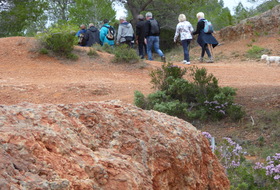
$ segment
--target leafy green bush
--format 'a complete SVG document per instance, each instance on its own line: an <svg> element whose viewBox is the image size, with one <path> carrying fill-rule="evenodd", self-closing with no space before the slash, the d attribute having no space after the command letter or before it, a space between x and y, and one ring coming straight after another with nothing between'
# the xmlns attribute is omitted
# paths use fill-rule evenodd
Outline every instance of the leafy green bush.
<svg viewBox="0 0 280 190"><path fill-rule="evenodd" d="M178 100L170 100L172 101L165 102L161 102L154 105L153 109L157 111L165 113L172 116L184 117L184 108L185 110L188 106L187 103L182 103Z"/></svg>
<svg viewBox="0 0 280 190"><path fill-rule="evenodd" d="M229 116L232 120L240 120L245 114L241 106L234 103L234 97L236 94L236 89L229 87L224 87L222 88L218 86L218 81L212 74L208 74L205 68L191 67L189 76L193 78L191 82L183 78L183 75L188 71L184 68L181 68L177 66L173 66L171 62L167 64L163 64L162 67L155 70L150 73L151 78L151 83L153 84L153 88L157 90L155 93L150 94L146 97L139 91L135 92L135 97L134 101L135 105L144 109L151 109L166 113L170 115L179 117L188 120L199 119L204 120L208 119L215 120L219 120Z"/></svg>
<svg viewBox="0 0 280 190"><path fill-rule="evenodd" d="M259 59L260 58L262 54L268 54L270 51L267 49L257 46L253 45L247 52L246 55L248 58L257 59Z"/></svg>
<svg viewBox="0 0 280 190"><path fill-rule="evenodd" d="M89 53L88 51L87 55L93 57L99 56L97 52L94 48L90 48Z"/></svg>
<svg viewBox="0 0 280 190"><path fill-rule="evenodd" d="M102 48L104 47L99 44L93 44L92 47L93 48L97 51L103 52L103 49ZM108 45L107 43L106 45ZM104 45L105 47L105 44Z"/></svg>
<svg viewBox="0 0 280 190"><path fill-rule="evenodd" d="M114 50L112 46L111 46L107 43L105 43L102 47L101 49L106 52L112 54L114 53Z"/></svg>
<svg viewBox="0 0 280 190"><path fill-rule="evenodd" d="M185 76L186 70L186 68L181 69L180 67L176 66L175 66L171 63L166 63L168 64L163 64L162 67L155 70L150 73L151 81L152 85L153 83L153 88L157 90L165 90L168 88L169 84L168 85L167 80L169 77L173 77L175 79L182 78L184 74Z"/></svg>
<svg viewBox="0 0 280 190"><path fill-rule="evenodd" d="M75 61L79 59L79 56L73 53L68 53L66 56L67 59L71 59L71 60Z"/></svg>
<svg viewBox="0 0 280 190"><path fill-rule="evenodd" d="M49 50L45 48L41 48L39 51L40 54L45 54L45 55L49 53L48 51Z"/></svg>
<svg viewBox="0 0 280 190"><path fill-rule="evenodd" d="M140 59L135 50L131 48L127 48L129 47L125 44L123 44L121 45L116 47L115 50L115 56L113 60L114 62L119 63L135 63L139 62Z"/></svg>
<svg viewBox="0 0 280 190"><path fill-rule="evenodd" d="M147 107L146 100L144 94L139 91L135 91L134 94L134 101L135 105L143 109L146 109Z"/></svg>
<svg viewBox="0 0 280 190"><path fill-rule="evenodd" d="M279 190L280 174L280 169L279 171L280 163L280 153L275 153L275 155L266 157L265 162L258 162L254 163L250 160L246 160L247 151L243 150L241 146L228 137L224 137L222 141L217 144L214 148L214 152L218 159L225 169L228 177L230 181L232 190ZM208 139L210 144L212 136L207 132L202 132L203 135Z"/></svg>
<svg viewBox="0 0 280 190"><path fill-rule="evenodd" d="M65 25L66 26L60 25L62 26L54 26L50 28L46 32L42 33L37 36L44 48L51 50L54 54L59 55L60 55L72 58L74 56L71 53L74 47L75 42L76 42L74 34L69 28L69 26Z"/></svg>

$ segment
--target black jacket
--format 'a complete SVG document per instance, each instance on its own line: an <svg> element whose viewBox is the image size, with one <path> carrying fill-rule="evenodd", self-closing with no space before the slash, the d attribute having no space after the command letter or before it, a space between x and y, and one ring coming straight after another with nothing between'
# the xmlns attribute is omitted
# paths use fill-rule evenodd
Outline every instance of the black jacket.
<svg viewBox="0 0 280 190"><path fill-rule="evenodd" d="M136 28L136 35L138 42L142 43L144 42L145 34L145 21L143 20L141 20L137 23Z"/></svg>
<svg viewBox="0 0 280 190"><path fill-rule="evenodd" d="M196 31L195 31L191 34L195 35L199 34L204 28L205 27L205 23L204 20L206 19L202 19L198 21L200 22L197 23Z"/></svg>
<svg viewBox="0 0 280 190"><path fill-rule="evenodd" d="M152 36L159 36L160 34L160 26L158 22L157 23L159 30L159 32L155 34L152 34L151 31L151 24L150 20L147 20L145 23L145 37ZM151 20L156 20L152 18Z"/></svg>
<svg viewBox="0 0 280 190"><path fill-rule="evenodd" d="M94 44L100 44L99 34L99 30L96 27L92 26L88 29L87 30L85 35L86 45L86 46L90 47L91 46Z"/></svg>
<svg viewBox="0 0 280 190"><path fill-rule="evenodd" d="M204 33L203 28L204 30L205 24L204 20L206 19L201 19L197 24L196 32L195 30L192 34L194 35L198 34L197 42L201 47L205 47L206 44L212 44L213 48L217 46L218 45L218 41L216 39L212 34L208 34Z"/></svg>

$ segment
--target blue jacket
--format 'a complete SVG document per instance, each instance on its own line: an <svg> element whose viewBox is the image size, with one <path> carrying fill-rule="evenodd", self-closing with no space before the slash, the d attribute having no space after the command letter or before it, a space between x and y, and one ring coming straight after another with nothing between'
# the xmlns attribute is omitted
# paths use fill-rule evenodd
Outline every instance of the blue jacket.
<svg viewBox="0 0 280 190"><path fill-rule="evenodd" d="M75 36L78 37L79 37L81 33L86 33L86 29L82 29L78 31Z"/></svg>
<svg viewBox="0 0 280 190"><path fill-rule="evenodd" d="M106 28L111 26L107 23L103 25L100 30L100 37L101 45L105 45L103 44L107 43L111 46L115 45L114 44L114 40L108 40L106 36L108 31L108 28Z"/></svg>

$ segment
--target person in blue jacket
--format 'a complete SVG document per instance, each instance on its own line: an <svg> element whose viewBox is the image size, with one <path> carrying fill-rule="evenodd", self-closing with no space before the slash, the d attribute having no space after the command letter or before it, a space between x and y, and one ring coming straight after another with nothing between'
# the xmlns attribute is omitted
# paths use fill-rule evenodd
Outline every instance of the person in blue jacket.
<svg viewBox="0 0 280 190"><path fill-rule="evenodd" d="M80 30L74 35L77 37L79 37L81 33L86 33L86 27L83 23L81 26L80 24Z"/></svg>
<svg viewBox="0 0 280 190"><path fill-rule="evenodd" d="M109 40L106 36L108 32L110 25L107 23L109 22L108 19L104 19L103 21L103 25L100 30L100 41L102 46L106 43L110 45L111 46L115 45L114 40Z"/></svg>
<svg viewBox="0 0 280 190"><path fill-rule="evenodd" d="M198 21L196 31L195 31L191 34L195 35L198 34L197 43L201 46L202 50L200 60L200 62L203 62L203 60L205 53L206 52L209 58L208 62L207 60L206 62L211 63L215 62L214 61L212 56L208 47L208 44L210 44L213 48L217 46L218 45L218 41L215 38L211 33L209 34L204 32L205 22L204 23L205 17L204 19L204 14L203 12L199 12L198 14L197 12L197 17Z"/></svg>
<svg viewBox="0 0 280 190"><path fill-rule="evenodd" d="M80 24L80 29L75 35L76 37L80 39L81 37L80 36L82 33L83 37L85 35L87 30L85 25L83 23L81 26ZM79 45L81 46L85 46L86 45L82 39Z"/></svg>

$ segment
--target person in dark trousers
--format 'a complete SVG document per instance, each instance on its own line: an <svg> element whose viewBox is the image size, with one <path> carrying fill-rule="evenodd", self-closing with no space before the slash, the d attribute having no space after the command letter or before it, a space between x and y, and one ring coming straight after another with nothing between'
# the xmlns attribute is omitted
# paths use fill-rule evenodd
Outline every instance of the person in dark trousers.
<svg viewBox="0 0 280 190"><path fill-rule="evenodd" d="M145 37L145 25L144 16L140 14L139 16L138 14L138 20L139 20L136 25L136 42L138 45L138 49L140 58L143 59L144 59L144 58L147 53L147 47L144 41Z"/></svg>
<svg viewBox="0 0 280 190"><path fill-rule="evenodd" d="M204 29L205 25L204 19L205 20L203 12L199 12L198 14L197 12L197 17L198 21L196 31L195 31L191 34L195 35L198 34L198 36L197 43L201 46L202 50L200 60L200 62L203 62L203 60L205 53L206 52L209 58L209 60L205 62L211 63L215 62L214 61L212 56L208 47L208 44L210 44L213 48L217 46L218 44L218 42L212 34L205 33L203 29Z"/></svg>
<svg viewBox="0 0 280 190"><path fill-rule="evenodd" d="M175 35L174 38L174 42L176 43L178 37L180 36L180 39L182 43L183 48L184 56L183 64L190 64L190 63L189 49L188 48L192 39L192 37L191 33L193 32L193 28L190 22L186 20L186 16L184 14L180 14L178 18L179 23L177 24L176 29Z"/></svg>
<svg viewBox="0 0 280 190"><path fill-rule="evenodd" d="M99 30L95 27L93 23L90 23L85 35L86 45L87 47L91 47L94 44L100 44L99 34Z"/></svg>
<svg viewBox="0 0 280 190"><path fill-rule="evenodd" d="M120 24L118 30L117 39L116 41L117 45L120 44L126 44L130 47L132 47L132 43L134 34L133 28L131 24L132 23L127 22L125 17L123 16L121 16L119 20L120 22Z"/></svg>
<svg viewBox="0 0 280 190"><path fill-rule="evenodd" d="M147 48L148 60L153 60L152 55L152 48L154 47L156 53L158 53L161 58L162 61L165 62L167 62L163 53L160 49L159 47L159 43L160 39L159 40L160 31L160 27L158 23L154 18L153 20L153 16L151 12L147 12L146 14L145 31L145 41L147 45Z"/></svg>

